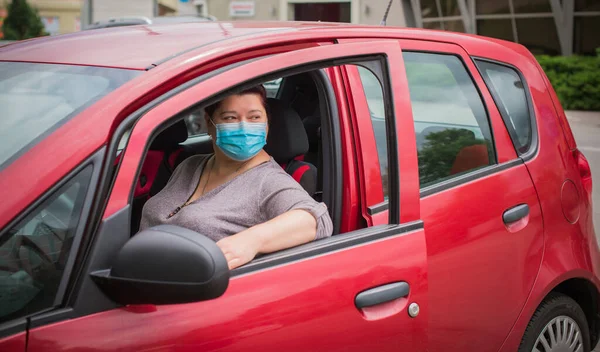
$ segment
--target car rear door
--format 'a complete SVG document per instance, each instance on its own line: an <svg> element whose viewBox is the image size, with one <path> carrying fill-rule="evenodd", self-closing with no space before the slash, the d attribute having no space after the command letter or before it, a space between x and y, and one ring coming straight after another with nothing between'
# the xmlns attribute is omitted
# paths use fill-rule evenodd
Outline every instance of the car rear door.
<svg viewBox="0 0 600 352"><path fill-rule="evenodd" d="M429 271L430 323L429 346L431 351L497 351L513 326L531 290L540 266L543 252L543 230L542 215L535 188L525 165L517 155L501 116L474 63L462 48L452 44L412 41L401 41L408 78L417 142L421 189L421 211L426 231Z"/></svg>
<svg viewBox="0 0 600 352"><path fill-rule="evenodd" d="M399 182L400 174L416 176L415 146L406 145L415 139L396 138L408 122L393 119L409 109L408 100L397 98L408 91L398 42L386 40L370 40L363 42L337 44L274 55L222 69L220 74L200 77L195 84L156 104L136 122L131 132L104 217L86 261L80 267L83 277L74 287L70 319L38 327L29 332L28 351L149 350L211 351L274 350L395 351L399 349L419 351L427 350L428 294L426 246L423 225L418 216L418 195L412 182ZM326 161L334 182L324 183L324 189L338 189L343 210L351 199L363 202L355 176L379 171L368 164L357 162L356 145L359 141L352 132L354 122L348 106L353 103L346 94L344 78L338 65L346 63L362 65L379 77L387 104L384 117L387 141L388 222L360 229L349 225L333 237L260 258L232 272L229 287L223 296L214 300L180 305L119 307L108 299L89 278L90 272L108 268L114 255L129 238L130 196L145 149L153 132L175 114L241 83L270 78L269 74L293 68L295 73L305 70L327 69L328 78L322 82L327 95L329 115L333 118L325 132L332 140L332 160ZM399 164L400 150L409 157ZM390 82L388 73L395 78Z"/></svg>

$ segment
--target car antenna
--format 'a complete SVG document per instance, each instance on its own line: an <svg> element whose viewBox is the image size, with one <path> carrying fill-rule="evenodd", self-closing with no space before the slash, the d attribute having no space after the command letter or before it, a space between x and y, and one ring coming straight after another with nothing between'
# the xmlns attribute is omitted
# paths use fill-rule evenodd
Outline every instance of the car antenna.
<svg viewBox="0 0 600 352"><path fill-rule="evenodd" d="M390 0L387 6L386 10L384 14L384 16L380 24L380 25L385 26L386 26L386 21L392 4L393 0Z"/></svg>

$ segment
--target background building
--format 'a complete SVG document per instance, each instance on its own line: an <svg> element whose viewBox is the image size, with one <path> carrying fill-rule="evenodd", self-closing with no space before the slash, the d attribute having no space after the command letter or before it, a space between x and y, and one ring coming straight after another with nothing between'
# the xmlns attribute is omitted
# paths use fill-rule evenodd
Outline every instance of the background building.
<svg viewBox="0 0 600 352"><path fill-rule="evenodd" d="M114 18L133 16L139 16L151 18L159 16L182 15L197 14L196 8L191 1L176 0L82 0L82 1L83 24L84 28L90 23L101 21L105 21Z"/></svg>
<svg viewBox="0 0 600 352"><path fill-rule="evenodd" d="M523 44L535 54L566 55L576 54L593 55L600 46L600 0L393 0L387 23L391 26L419 27L477 34L509 40ZM380 24L389 0L28 0L39 12L47 32L54 35L72 32L85 28L89 23L127 16L140 16L149 17L176 15L211 15L220 20L256 20L265 21L289 20L343 22L372 25ZM0 0L0 25L5 14Z"/></svg>
<svg viewBox="0 0 600 352"><path fill-rule="evenodd" d="M388 2L387 0L244 0L238 1L216 0L203 0L207 7L207 12L221 20L279 20L320 21L357 23L373 25L380 24ZM411 9L410 1L394 0L387 23L394 26L409 26L415 23L410 20L412 14L408 13L408 23L405 13Z"/></svg>
<svg viewBox="0 0 600 352"><path fill-rule="evenodd" d="M529 48L534 54L569 55L573 53L580 54L595 54L595 49L600 47L600 0L393 0L387 24L397 26L420 27L478 34L519 42ZM243 0L239 1L215 0L202 0L206 5L208 12L222 20L248 19L253 20L297 20L347 22L365 24L379 24L387 6L388 0Z"/></svg>
<svg viewBox="0 0 600 352"><path fill-rule="evenodd" d="M415 5L416 25L423 28L443 29L477 34L519 42L527 47L535 54L566 55L575 54L595 54L595 49L600 47L600 0L411 0L411 4Z"/></svg>
<svg viewBox="0 0 600 352"><path fill-rule="evenodd" d="M82 0L28 0L28 4L37 9L45 28L45 31L53 35L75 32L81 30L81 23L80 19L81 13ZM0 17L5 18L7 14L5 6L9 1L0 1ZM3 21L0 18L0 23Z"/></svg>

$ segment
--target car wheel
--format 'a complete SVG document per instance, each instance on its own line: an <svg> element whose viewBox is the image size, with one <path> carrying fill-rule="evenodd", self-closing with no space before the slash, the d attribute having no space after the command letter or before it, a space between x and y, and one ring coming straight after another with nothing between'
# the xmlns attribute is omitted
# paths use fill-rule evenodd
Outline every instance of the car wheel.
<svg viewBox="0 0 600 352"><path fill-rule="evenodd" d="M583 311L576 301L569 297L562 294L552 293L546 298L538 308L528 325L518 351L523 352L590 352L590 341L588 325Z"/></svg>

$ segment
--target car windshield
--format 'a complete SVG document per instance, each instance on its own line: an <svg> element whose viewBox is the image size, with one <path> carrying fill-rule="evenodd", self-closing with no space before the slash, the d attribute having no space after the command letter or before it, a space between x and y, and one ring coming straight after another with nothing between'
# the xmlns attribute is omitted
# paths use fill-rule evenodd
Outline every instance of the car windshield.
<svg viewBox="0 0 600 352"><path fill-rule="evenodd" d="M22 153L61 125L93 103L141 73L141 71L81 66L30 63L10 62L0 62L0 105L1 109L0 130L0 170Z"/></svg>

